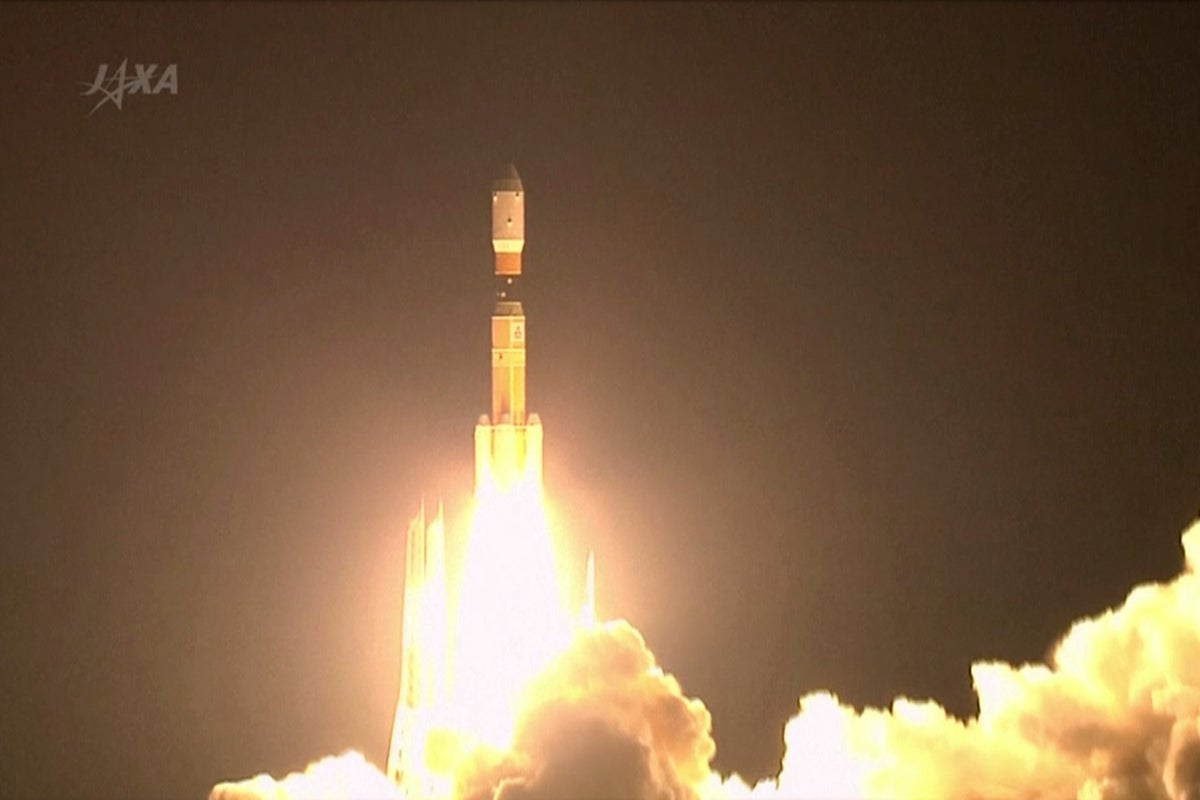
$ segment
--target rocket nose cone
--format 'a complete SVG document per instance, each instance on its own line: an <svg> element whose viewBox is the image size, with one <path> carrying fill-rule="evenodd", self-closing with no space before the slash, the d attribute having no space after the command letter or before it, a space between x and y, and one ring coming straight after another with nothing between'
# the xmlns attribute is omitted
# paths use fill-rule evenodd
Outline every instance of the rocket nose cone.
<svg viewBox="0 0 1200 800"><path fill-rule="evenodd" d="M500 172L500 177L493 184L494 190L501 191L518 191L522 190L522 183L514 165L509 162Z"/></svg>

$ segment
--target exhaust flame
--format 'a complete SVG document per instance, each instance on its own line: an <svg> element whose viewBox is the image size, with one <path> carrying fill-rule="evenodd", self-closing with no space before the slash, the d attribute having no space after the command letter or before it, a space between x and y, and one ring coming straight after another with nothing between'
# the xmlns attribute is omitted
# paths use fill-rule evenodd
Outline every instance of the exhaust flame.
<svg viewBox="0 0 1200 800"><path fill-rule="evenodd" d="M826 691L801 697L798 714L784 727L785 752L778 776L751 786L736 775L723 779L708 768L714 752L709 714L700 701L684 696L676 679L663 672L635 629L623 621L580 627L548 656L519 613L470 607L460 617L469 630L490 637L490 646L471 645L477 661L459 664L458 677L475 680L477 701L494 673L507 700L482 706L504 718L489 736L467 728L475 741L492 742L455 760L453 796L459 800L581 800L605 796L629 800L792 800L836 797L943 798L947 800L1200 800L1200 521L1183 534L1186 568L1173 582L1135 587L1120 606L1072 625L1046 664L975 663L971 670L979 702L979 716L959 721L933 702L898 698L889 709L853 709ZM266 776L215 787L210 799L397 797L384 778L355 753L313 764L307 773L275 781ZM532 650L520 653L519 668L503 663L512 649L488 649L502 643L484 623L504 625ZM489 561L474 568L489 576L467 602L487 606L493 597L487 581L503 580L505 568ZM526 612L555 605L551 583L522 588ZM477 514L478 558L488 551L483 501ZM525 543L539 553L545 540L528 534ZM469 715L463 705L461 720L496 721Z"/></svg>
<svg viewBox="0 0 1200 800"><path fill-rule="evenodd" d="M492 481L478 488L464 566L454 650L452 726L480 744L503 750L510 745L517 713L517 699L528 682L566 646L572 628L557 583L547 515L540 485L531 475L509 490L502 490Z"/></svg>

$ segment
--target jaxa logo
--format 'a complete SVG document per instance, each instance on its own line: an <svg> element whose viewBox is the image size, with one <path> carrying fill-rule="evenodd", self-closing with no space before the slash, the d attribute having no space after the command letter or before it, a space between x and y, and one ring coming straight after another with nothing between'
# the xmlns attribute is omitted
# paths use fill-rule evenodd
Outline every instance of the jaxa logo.
<svg viewBox="0 0 1200 800"><path fill-rule="evenodd" d="M157 64L135 64L133 74L127 73L127 58L110 76L107 64L101 64L92 83L78 82L82 86L89 87L80 94L86 96L101 94L100 99L89 113L88 117L106 103L110 102L120 110L126 94L156 95L165 91L172 95L177 95L177 64L170 64L159 74Z"/></svg>

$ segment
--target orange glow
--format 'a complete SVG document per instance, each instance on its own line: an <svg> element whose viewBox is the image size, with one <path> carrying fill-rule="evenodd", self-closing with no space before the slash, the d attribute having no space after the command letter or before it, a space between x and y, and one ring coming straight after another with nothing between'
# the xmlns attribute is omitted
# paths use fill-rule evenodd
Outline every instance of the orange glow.
<svg viewBox="0 0 1200 800"><path fill-rule="evenodd" d="M571 635L570 617L562 601L556 576L550 530L540 484L531 473L510 489L501 489L492 481L485 482L477 490L464 563L453 656L451 725L474 742L502 750L510 746L519 698L524 686L566 646Z"/></svg>

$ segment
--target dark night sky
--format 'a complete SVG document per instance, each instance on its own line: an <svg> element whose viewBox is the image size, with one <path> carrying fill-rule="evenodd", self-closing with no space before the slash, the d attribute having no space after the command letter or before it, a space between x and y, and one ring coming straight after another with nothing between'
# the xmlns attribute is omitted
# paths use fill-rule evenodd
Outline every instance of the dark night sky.
<svg viewBox="0 0 1200 800"><path fill-rule="evenodd" d="M1135 582L1172 577L1183 564L1177 537L1200 504L1200 10L1195 6L499 6L276 5L5 6L0 12L0 288L0 401L4 419L0 573L0 794L17 797L200 798L216 780L291 769L351 745L382 761L395 702L404 526L422 494L442 494L459 518L471 483L472 424L488 405L489 184L504 161L518 164L529 196L526 257L531 406L546 423L547 483L569 536L564 558L597 551L602 613L630 618L668 669L713 712L718 767L760 778L778 765L782 725L802 692L827 687L856 705L932 695L957 714L973 713L969 661L1040 659L1073 619L1119 601ZM178 63L178 96L127 97L121 111L78 95L102 62Z"/></svg>

